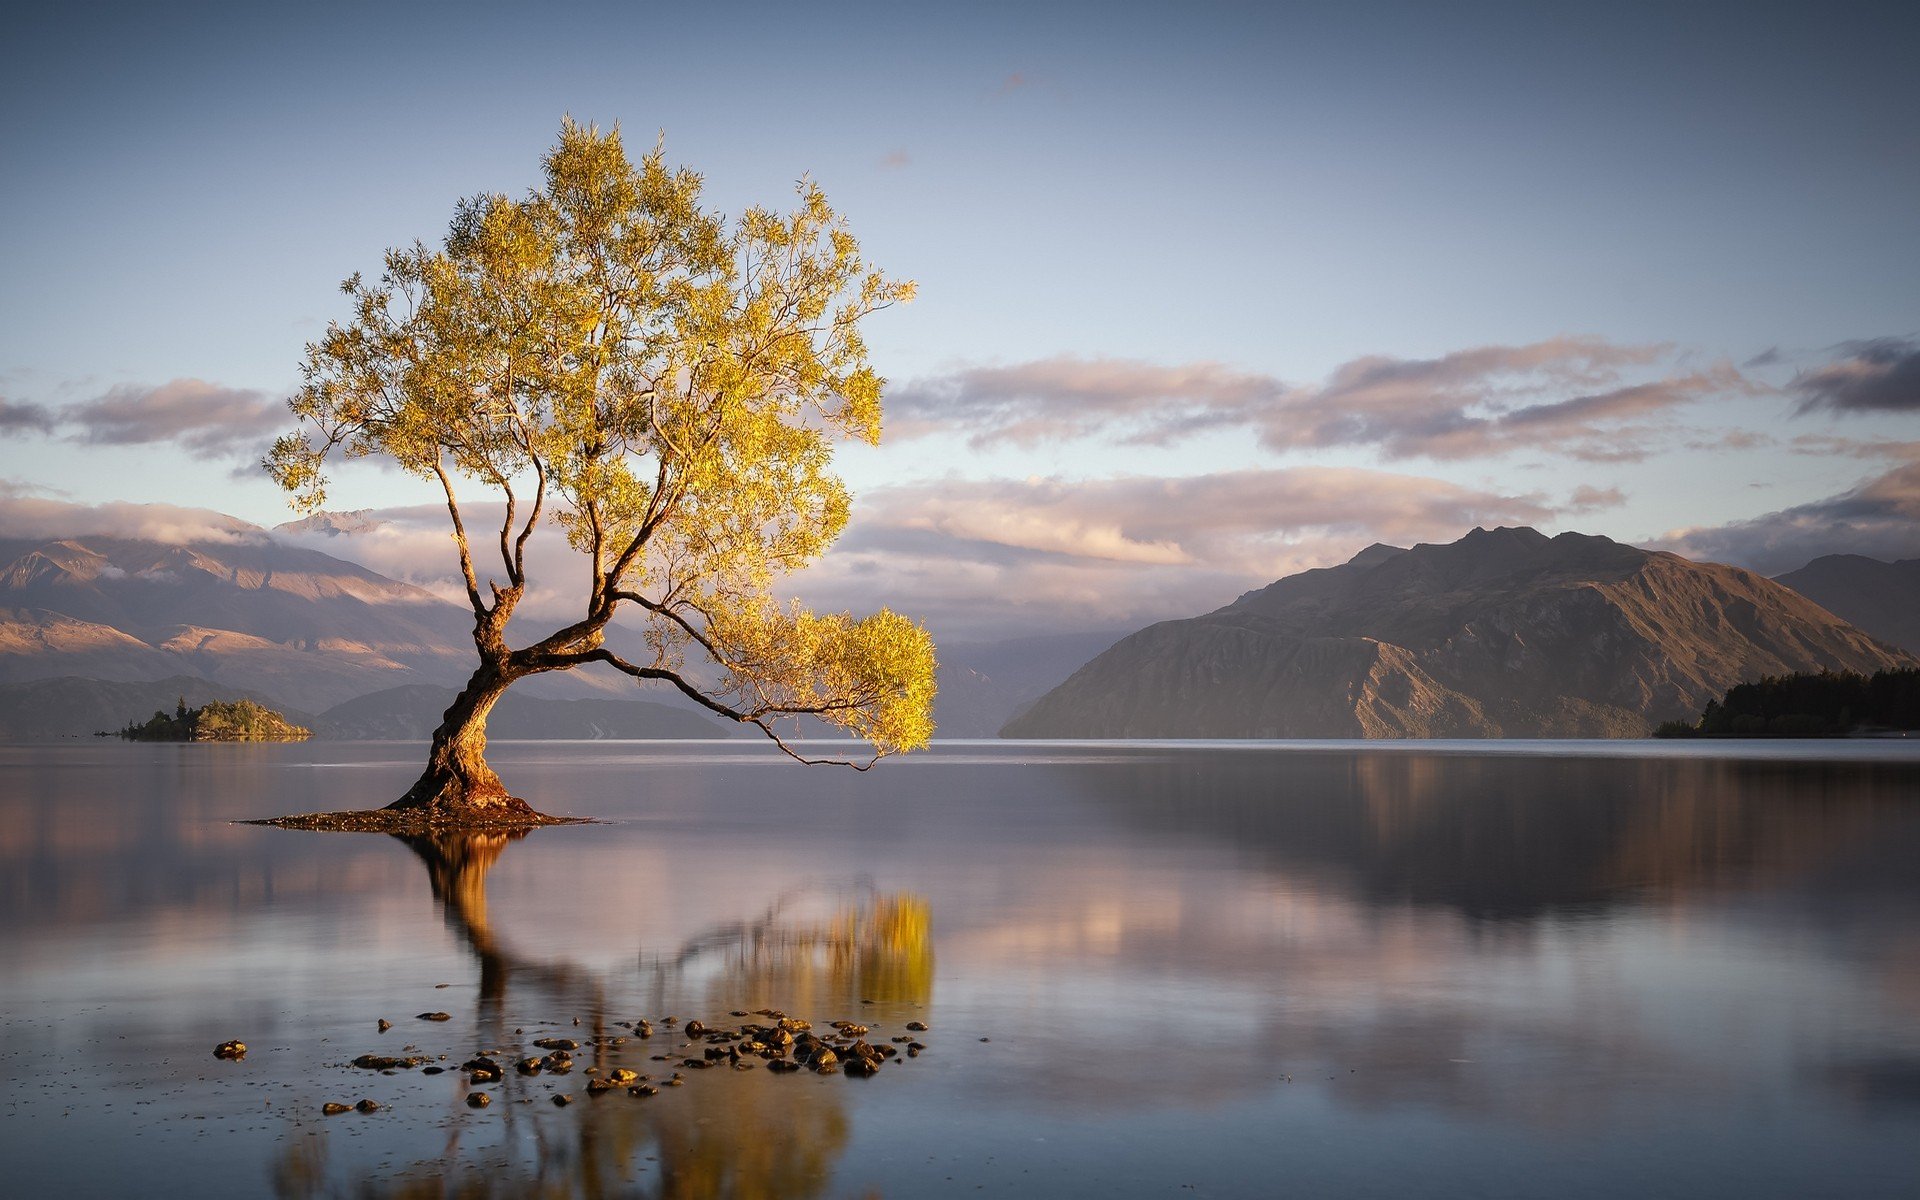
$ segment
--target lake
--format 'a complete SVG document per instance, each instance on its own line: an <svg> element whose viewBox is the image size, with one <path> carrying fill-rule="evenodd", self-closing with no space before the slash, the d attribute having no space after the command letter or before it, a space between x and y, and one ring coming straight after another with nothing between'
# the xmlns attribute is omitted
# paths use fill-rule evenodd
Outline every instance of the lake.
<svg viewBox="0 0 1920 1200"><path fill-rule="evenodd" d="M512 789L544 810L605 823L433 842L234 825L236 819L385 804L418 773L418 744L0 746L0 1152L7 1195L1274 1196L1914 1196L1920 1188L1920 743L945 744L865 773L798 766L762 743L496 743L489 756ZM874 1045L924 1044L868 1077L683 1066L686 1020L735 1029L759 1009L870 1025ZM581 1041L571 1073L522 1075L510 1065L552 1036ZM587 1094L588 1067L649 1075L659 1095ZM445 1072L359 1070L363 1054L422 1055ZM507 1065L504 1081L475 1088L458 1066L483 1050ZM381 1109L324 1117L322 1104L364 1099ZM229 1038L250 1047L239 1062L212 1055Z"/></svg>

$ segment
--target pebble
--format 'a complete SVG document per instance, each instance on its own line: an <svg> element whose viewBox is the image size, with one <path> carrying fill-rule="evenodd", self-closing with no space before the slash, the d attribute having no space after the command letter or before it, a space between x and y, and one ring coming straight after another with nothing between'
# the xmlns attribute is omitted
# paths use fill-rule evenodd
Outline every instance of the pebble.
<svg viewBox="0 0 1920 1200"><path fill-rule="evenodd" d="M235 1040L231 1040L217 1045L213 1052L217 1059L237 1061L244 1058L247 1052L247 1047L245 1043Z"/></svg>
<svg viewBox="0 0 1920 1200"><path fill-rule="evenodd" d="M572 1103L572 1097L567 1094L555 1094L552 1098L552 1103L558 1107L564 1107Z"/></svg>
<svg viewBox="0 0 1920 1200"><path fill-rule="evenodd" d="M483 1108L491 1103L491 1097L487 1092L475 1091L467 1095L466 1102L469 1107L478 1108Z"/></svg>
<svg viewBox="0 0 1920 1200"><path fill-rule="evenodd" d="M410 1069L430 1061L423 1056L398 1057L369 1054L365 1054L352 1060L351 1065L357 1068L380 1071L388 1071L400 1069Z"/></svg>
<svg viewBox="0 0 1920 1200"><path fill-rule="evenodd" d="M929 1031L930 1027L927 1023L915 1020L907 1022L905 1028L914 1032L924 1032Z"/></svg>
<svg viewBox="0 0 1920 1200"><path fill-rule="evenodd" d="M567 1038L542 1038L534 1040L533 1045L539 1048L557 1051L572 1051L581 1047L578 1041Z"/></svg>
<svg viewBox="0 0 1920 1200"><path fill-rule="evenodd" d="M322 1105L323 1114L330 1116L341 1114L350 1111L352 1106L337 1102L328 1102Z"/></svg>
<svg viewBox="0 0 1920 1200"><path fill-rule="evenodd" d="M479 1084L499 1081L504 1075L499 1063L492 1058L483 1056L472 1059L461 1065L460 1069L469 1073L469 1083Z"/></svg>
<svg viewBox="0 0 1920 1200"><path fill-rule="evenodd" d="M371 1113L379 1110L381 1107L378 1103L368 1098L363 1098L354 1105L355 1109L363 1113Z"/></svg>
<svg viewBox="0 0 1920 1200"><path fill-rule="evenodd" d="M443 1022L451 1020L451 1014L444 1012L439 1012L424 1012L418 1015L417 1019L438 1022Z"/></svg>

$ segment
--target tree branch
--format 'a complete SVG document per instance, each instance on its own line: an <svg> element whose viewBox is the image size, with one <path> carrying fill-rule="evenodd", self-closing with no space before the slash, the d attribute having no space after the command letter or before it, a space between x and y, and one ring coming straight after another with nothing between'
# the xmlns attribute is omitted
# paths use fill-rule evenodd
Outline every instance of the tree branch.
<svg viewBox="0 0 1920 1200"><path fill-rule="evenodd" d="M451 519L454 526L462 572L467 593L476 616L486 617L489 611L480 595L477 578L470 553L469 541L450 480L444 468L436 456L431 468L442 484Z"/></svg>
<svg viewBox="0 0 1920 1200"><path fill-rule="evenodd" d="M818 706L768 706L751 710L741 710L709 696L676 672L665 668L636 666L603 647L576 655L558 656L580 662L603 662L636 679L666 681L692 700L716 714L742 724L750 724L758 728L785 754L806 765L836 765L862 771L870 769L883 755L878 750L865 763L833 758L810 759L791 747L769 723L769 716L795 715L819 715L852 707L846 704Z"/></svg>

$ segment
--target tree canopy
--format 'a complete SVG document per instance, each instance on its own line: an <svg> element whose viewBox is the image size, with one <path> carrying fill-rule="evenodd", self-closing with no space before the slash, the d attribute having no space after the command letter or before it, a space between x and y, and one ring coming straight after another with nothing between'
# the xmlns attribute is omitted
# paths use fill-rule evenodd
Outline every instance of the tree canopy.
<svg viewBox="0 0 1920 1200"><path fill-rule="evenodd" d="M703 207L699 174L666 165L660 147L631 162L618 133L568 121L544 161L544 184L522 199L487 193L460 202L443 243L389 250L377 282L355 275L342 285L353 312L307 349L303 387L290 403L302 426L276 443L265 465L304 512L325 504L329 457L382 456L440 489L450 517L483 670L506 678L597 663L673 687L713 712L761 727L785 748L783 718L818 717L868 741L874 756L923 746L930 739L935 658L926 630L900 614L817 614L773 596L779 577L816 559L846 526L851 498L831 467L837 439L880 439L882 387L859 328L870 313L911 298L914 286L874 270L818 186L802 179L791 212L753 206L732 221ZM505 626L527 590L527 542L549 516L589 563L580 618L515 650L506 644ZM649 653L629 660L605 646L605 627L622 610L638 614ZM496 533L477 547L464 490L477 486L505 511Z"/></svg>

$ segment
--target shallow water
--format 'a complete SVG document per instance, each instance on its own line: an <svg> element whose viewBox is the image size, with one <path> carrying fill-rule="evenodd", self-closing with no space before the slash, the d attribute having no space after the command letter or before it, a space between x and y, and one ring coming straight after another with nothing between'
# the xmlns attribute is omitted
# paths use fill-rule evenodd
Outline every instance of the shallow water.
<svg viewBox="0 0 1920 1200"><path fill-rule="evenodd" d="M439 845L235 825L233 819L379 804L405 788L422 748L402 745L0 747L0 1151L6 1195L1019 1195L1892 1196L1920 1191L1920 746L1911 743L1502 745L952 744L863 774L798 766L757 744L504 744L490 755L513 788L545 809L609 822ZM635 1017L707 1020L764 1007L871 1024L878 1039L925 1020L927 1053L864 1079L709 1069L652 1098L585 1095L586 1074L507 1076L484 1111L466 1107L464 1075L376 1074L345 1065L360 1053L519 1054L535 1036L625 1036ZM666 1028L577 1059L665 1077ZM365 1097L384 1110L323 1118L321 1104ZM244 1062L215 1061L212 1046L233 1037L250 1045Z"/></svg>

